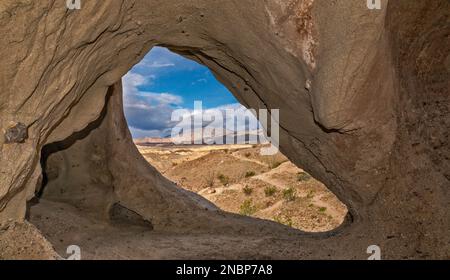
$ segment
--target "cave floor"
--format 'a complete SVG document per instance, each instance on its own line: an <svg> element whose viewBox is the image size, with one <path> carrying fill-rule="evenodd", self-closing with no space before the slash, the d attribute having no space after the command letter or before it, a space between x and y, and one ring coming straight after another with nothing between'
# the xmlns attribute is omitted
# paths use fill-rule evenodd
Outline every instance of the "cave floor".
<svg viewBox="0 0 450 280"><path fill-rule="evenodd" d="M112 223L89 214L76 208L69 204L41 199L39 203L31 207L29 214L29 221L37 227L53 246L60 256L64 258L68 256L66 252L67 246L76 245L81 248L81 258L86 260L99 259L103 260L114 259L144 259L148 260L157 259L273 259L296 259L306 257L298 246L293 246L294 241L289 238L275 238L271 236L251 236L219 234L179 234L171 232L159 232L145 226L125 223Z"/></svg>

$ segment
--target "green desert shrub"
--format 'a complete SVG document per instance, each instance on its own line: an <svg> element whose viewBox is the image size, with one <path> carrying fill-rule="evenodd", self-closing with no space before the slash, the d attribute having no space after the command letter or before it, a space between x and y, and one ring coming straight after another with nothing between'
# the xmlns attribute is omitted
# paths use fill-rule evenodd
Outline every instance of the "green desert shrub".
<svg viewBox="0 0 450 280"><path fill-rule="evenodd" d="M244 201L240 207L240 211L239 212L241 215L250 216L254 214L257 210L253 203L251 199L248 199Z"/></svg>
<svg viewBox="0 0 450 280"><path fill-rule="evenodd" d="M277 192L277 188L274 186L267 186L264 190L265 196L268 197L272 196Z"/></svg>
<svg viewBox="0 0 450 280"><path fill-rule="evenodd" d="M245 175L246 178L252 177L256 175L257 174L253 171L247 171Z"/></svg>
<svg viewBox="0 0 450 280"><path fill-rule="evenodd" d="M281 224L291 227L293 226L293 223L291 218L286 216L284 218L282 215L278 215L274 217L274 221Z"/></svg>
<svg viewBox="0 0 450 280"><path fill-rule="evenodd" d="M299 172L297 178L298 181L301 182L306 182L310 180L311 180L311 176L308 173L304 172Z"/></svg>
<svg viewBox="0 0 450 280"><path fill-rule="evenodd" d="M292 187L290 187L284 190L283 191L283 197L285 200L289 202L290 201L294 201L296 198L296 190Z"/></svg>
<svg viewBox="0 0 450 280"><path fill-rule="evenodd" d="M309 199L315 198L314 197L314 191L312 190L308 192L307 197Z"/></svg>
<svg viewBox="0 0 450 280"><path fill-rule="evenodd" d="M217 178L218 178L221 183L225 186L229 184L229 177L223 174L219 174Z"/></svg>
<svg viewBox="0 0 450 280"><path fill-rule="evenodd" d="M251 195L253 193L253 189L247 185L243 188L243 191L246 196L247 195Z"/></svg>
<svg viewBox="0 0 450 280"><path fill-rule="evenodd" d="M209 171L205 177L205 182L207 187L213 187L215 182L215 172L211 171L210 173Z"/></svg>

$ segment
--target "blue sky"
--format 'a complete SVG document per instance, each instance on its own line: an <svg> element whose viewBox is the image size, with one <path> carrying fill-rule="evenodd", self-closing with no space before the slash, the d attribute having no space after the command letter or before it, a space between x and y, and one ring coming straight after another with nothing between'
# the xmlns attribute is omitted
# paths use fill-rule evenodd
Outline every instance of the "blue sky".
<svg viewBox="0 0 450 280"><path fill-rule="evenodd" d="M167 48L154 47L139 64L135 65L123 79L124 91L124 103L125 115L134 138L149 137L163 137L169 135L174 123L170 122L172 110L182 108L193 109L195 100L201 100L205 109L223 108L240 106L238 102L225 86L216 80L214 76L208 68L202 65L171 52Z"/></svg>
<svg viewBox="0 0 450 280"><path fill-rule="evenodd" d="M232 103L237 103L236 99L221 83L216 80L214 76L208 68L191 60L185 58L172 52L165 48L159 47L154 47L139 64L134 67L131 72L151 78L151 82L145 85L140 86L139 90L144 91L162 93L169 93L183 97L182 107L193 108L194 100L203 100L203 106L208 109Z"/></svg>
<svg viewBox="0 0 450 280"><path fill-rule="evenodd" d="M167 48L155 47L147 54L141 62L133 67L122 79L124 94L124 109L129 128L134 138L153 137L166 137L171 135L172 129L178 124L171 121L172 112L177 109L189 109L188 116L194 116L194 101L201 101L204 114L210 114L218 109L225 118L237 118L248 115L246 110L235 98L230 91L217 80L208 68L202 65L171 52ZM234 124L236 132L245 131L249 125L244 122ZM234 109L234 117L225 114L225 109ZM222 130L224 125L214 123ZM251 119L258 122L252 115Z"/></svg>

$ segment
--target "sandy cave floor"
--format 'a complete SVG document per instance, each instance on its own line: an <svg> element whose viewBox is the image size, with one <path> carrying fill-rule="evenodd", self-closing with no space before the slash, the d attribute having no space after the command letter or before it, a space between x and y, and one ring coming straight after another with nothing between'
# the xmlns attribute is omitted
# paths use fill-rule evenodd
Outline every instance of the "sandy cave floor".
<svg viewBox="0 0 450 280"><path fill-rule="evenodd" d="M29 221L36 226L51 243L60 256L67 257L66 250L69 245L76 245L81 247L81 259L120 259L124 260L131 259L246 259L279 259L294 258L301 255L301 249L292 245L294 240L280 238L255 236L204 234L178 234L154 231L148 227L135 225L124 222L118 223L112 223L105 220L98 219L67 204L58 202L49 201L41 199L39 203L31 207Z"/></svg>
<svg viewBox="0 0 450 280"><path fill-rule="evenodd" d="M247 145L226 146L198 146L194 147L154 146L138 147L145 159L163 174L183 188L197 193L215 204L224 211L243 215L241 206L250 201L252 212L244 214L253 217L256 224L260 219L271 220L306 232L322 232L331 230L341 224L347 211L345 207L323 184L309 177L305 180L298 180L303 171L296 167L280 154L269 157L260 157L259 148ZM301 246L292 235L281 235L265 236L259 233L248 235L232 233L198 233L180 234L155 230L151 224L128 212L119 212L116 217L110 213L101 213L68 203L63 200L49 198L44 196L30 205L28 219L47 239L62 258L68 257L66 250L71 245L80 246L82 259L289 259L308 258L307 254L301 250ZM283 198L283 192L288 186L293 187L295 199L289 200ZM217 178L222 172L227 179L226 185ZM274 193L268 196L263 193L268 187L273 188ZM247 172L252 172L250 176L245 176ZM246 188L252 191L246 193Z"/></svg>

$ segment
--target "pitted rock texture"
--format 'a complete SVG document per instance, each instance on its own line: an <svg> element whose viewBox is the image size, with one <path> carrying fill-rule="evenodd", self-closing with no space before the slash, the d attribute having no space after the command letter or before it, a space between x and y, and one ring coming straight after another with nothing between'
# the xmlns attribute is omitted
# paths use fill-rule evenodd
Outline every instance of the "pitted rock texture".
<svg viewBox="0 0 450 280"><path fill-rule="evenodd" d="M11 126L6 130L5 135L5 143L23 143L26 139L28 136L27 130L27 126L22 123L18 123Z"/></svg>
<svg viewBox="0 0 450 280"><path fill-rule="evenodd" d="M295 239L300 252L289 254L290 258L367 258L366 248L374 244L381 246L384 258L449 258L450 254L449 101L449 4L447 0L413 1L406 0L382 1L382 10L368 10L366 1L290 0L228 0L160 0L104 1L84 0L80 10L68 11L63 0L3 0L0 4L0 56L2 60L0 86L0 125L5 132L12 121L28 124L28 138L22 143L8 143L0 136L0 224L2 228L25 219L27 201L41 191L42 181L46 183L51 196L52 189L67 188L70 195L56 197L74 203L80 198L86 211L105 216L117 202L151 222L155 230L194 232L262 233ZM348 206L349 216L346 222L334 232L319 235L294 232L273 224L223 214L196 196L181 190L165 179L140 156L133 145L122 112L120 78L155 45L165 46L178 53L208 66L244 105L253 108L280 109L281 149L293 162L324 183ZM91 188L81 190L69 182L87 182ZM65 170L60 162L68 163Z"/></svg>

